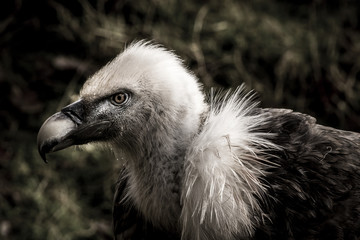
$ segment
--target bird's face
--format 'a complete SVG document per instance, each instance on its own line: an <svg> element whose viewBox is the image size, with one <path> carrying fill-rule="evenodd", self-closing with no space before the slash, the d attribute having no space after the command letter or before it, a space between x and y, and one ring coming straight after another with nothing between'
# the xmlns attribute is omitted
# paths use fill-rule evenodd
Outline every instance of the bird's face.
<svg viewBox="0 0 360 240"><path fill-rule="evenodd" d="M178 59L171 53L161 48L139 44L135 44L117 57L86 81L80 93L80 99L64 108L46 120L40 129L38 135L38 149L44 160L47 153L57 151L73 145L79 145L91 142L115 142L124 147L136 147L142 139L142 135L152 134L153 129L162 126L178 124L174 120L179 118L180 124L190 125L193 119L185 116L194 115L203 111L203 96L195 79L182 65ZM186 113L190 110L192 114ZM177 118L174 116L182 116Z"/></svg>

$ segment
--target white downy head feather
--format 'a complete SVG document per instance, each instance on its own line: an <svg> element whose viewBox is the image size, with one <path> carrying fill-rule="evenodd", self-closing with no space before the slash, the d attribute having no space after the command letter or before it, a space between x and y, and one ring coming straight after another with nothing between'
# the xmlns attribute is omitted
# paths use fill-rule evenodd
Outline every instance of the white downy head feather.
<svg viewBox="0 0 360 240"><path fill-rule="evenodd" d="M114 59L87 80L81 90L80 95L83 98L93 99L114 93L122 88L131 90L148 101L156 102L167 110L170 116L175 116L180 112L182 112L181 126L183 131L189 135L198 125L200 115L207 107L204 102L204 96L201 91L202 87L198 82L196 76L185 67L181 59L171 51L166 50L163 46L144 41L139 41L131 44L121 53Z"/></svg>
<svg viewBox="0 0 360 240"><path fill-rule="evenodd" d="M261 220L262 214L258 201L266 191L266 187L262 184L260 180L266 172L264 167L268 164L264 150L279 148L269 141L270 134L257 132L257 127L267 120L265 116L260 114L251 115L250 113L256 105L252 100L252 94L244 95L244 88L240 87L232 94L228 93L222 98L215 97L212 101L210 111L201 131L191 144L187 154L185 164L185 178L183 183L182 202L183 206L181 218L183 225L182 239L234 239L238 237L247 237L252 236L256 222Z"/></svg>

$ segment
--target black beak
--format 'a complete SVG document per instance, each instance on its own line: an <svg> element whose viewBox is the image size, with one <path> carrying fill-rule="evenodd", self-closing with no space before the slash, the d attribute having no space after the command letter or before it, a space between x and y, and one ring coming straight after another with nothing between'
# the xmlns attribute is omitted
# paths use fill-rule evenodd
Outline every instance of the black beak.
<svg viewBox="0 0 360 240"><path fill-rule="evenodd" d="M81 100L73 103L62 109L60 112L56 113L47 119L40 128L37 138L38 150L43 160L47 163L46 156L47 153L54 152L74 145L78 145L101 140L106 136L106 132L111 125L111 122L106 120L98 120L95 118L91 118L94 120L85 120L85 107L83 101Z"/></svg>

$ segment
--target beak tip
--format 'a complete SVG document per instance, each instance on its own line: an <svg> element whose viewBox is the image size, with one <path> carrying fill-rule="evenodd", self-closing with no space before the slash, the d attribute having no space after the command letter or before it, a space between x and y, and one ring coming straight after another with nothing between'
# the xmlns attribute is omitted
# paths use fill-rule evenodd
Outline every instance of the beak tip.
<svg viewBox="0 0 360 240"><path fill-rule="evenodd" d="M48 162L46 158L46 152L44 151L43 150L39 145L38 150L38 151L42 159L45 163L49 163Z"/></svg>
<svg viewBox="0 0 360 240"><path fill-rule="evenodd" d="M67 134L73 130L77 126L74 122L61 112L57 112L46 120L41 127L38 133L37 140L38 147L38 151L41 157L45 163L47 163L46 154L52 152L63 149L68 146L73 142L64 140L66 139ZM61 143L64 141L66 143Z"/></svg>
<svg viewBox="0 0 360 240"><path fill-rule="evenodd" d="M44 153L42 154L40 154L42 159L44 162L45 163L46 163L47 165L48 161L46 158L46 154Z"/></svg>

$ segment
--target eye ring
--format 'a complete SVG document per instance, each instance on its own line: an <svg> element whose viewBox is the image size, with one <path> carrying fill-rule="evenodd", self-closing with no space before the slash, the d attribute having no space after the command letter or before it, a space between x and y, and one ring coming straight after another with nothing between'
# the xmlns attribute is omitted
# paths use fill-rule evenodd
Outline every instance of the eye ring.
<svg viewBox="0 0 360 240"><path fill-rule="evenodd" d="M121 93L114 94L111 98L111 102L115 105L119 105L117 106L125 104L128 100L129 98L129 94L128 94L124 92L119 92Z"/></svg>

